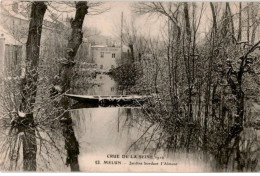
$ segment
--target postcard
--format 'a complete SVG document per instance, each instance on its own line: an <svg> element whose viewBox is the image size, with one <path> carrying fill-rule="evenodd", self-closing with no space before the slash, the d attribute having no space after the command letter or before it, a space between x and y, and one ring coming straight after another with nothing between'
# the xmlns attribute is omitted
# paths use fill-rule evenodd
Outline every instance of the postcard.
<svg viewBox="0 0 260 176"><path fill-rule="evenodd" d="M0 8L0 161L0 172L117 172L131 173L136 172L162 173L213 172L260 172L260 166L260 17L260 3L243 1L238 2L124 1L18 1L2 0Z"/></svg>

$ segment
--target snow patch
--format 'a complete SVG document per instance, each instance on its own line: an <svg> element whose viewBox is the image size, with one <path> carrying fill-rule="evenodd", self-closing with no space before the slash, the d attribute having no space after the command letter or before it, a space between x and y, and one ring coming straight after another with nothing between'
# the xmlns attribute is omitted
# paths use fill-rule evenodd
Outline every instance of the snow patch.
<svg viewBox="0 0 260 176"><path fill-rule="evenodd" d="M19 117L25 117L27 115L23 112L19 111L18 112Z"/></svg>
<svg viewBox="0 0 260 176"><path fill-rule="evenodd" d="M54 88L56 90L59 92L62 92L62 90L61 86L57 85L55 85Z"/></svg>

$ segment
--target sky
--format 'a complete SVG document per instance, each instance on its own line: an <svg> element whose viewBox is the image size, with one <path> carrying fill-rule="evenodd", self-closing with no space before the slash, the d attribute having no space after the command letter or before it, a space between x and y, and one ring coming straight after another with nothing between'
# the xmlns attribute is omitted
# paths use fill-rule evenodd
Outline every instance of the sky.
<svg viewBox="0 0 260 176"><path fill-rule="evenodd" d="M147 16L137 16L131 12L131 5L137 2L129 1L103 1L103 5L99 8L105 9L109 8L109 10L101 14L97 15L89 15L91 14L86 15L84 22L84 26L95 28L100 31L102 35L113 37L120 35L121 17L123 11L123 16L124 20L131 21L132 18L135 19L135 22L139 30L137 31L147 34L151 33L153 35L157 35L159 26L160 26L160 21L154 19L152 20L148 20ZM75 2L71 1L61 2L52 0L47 2L48 8L44 17L45 20L54 21L48 17L53 13L63 20L67 17L75 17ZM16 0L15 1L3 0L2 3L11 13L12 11L12 4L18 2L19 5L22 5L21 9L29 3L21 3ZM92 9L89 9L90 14Z"/></svg>
<svg viewBox="0 0 260 176"><path fill-rule="evenodd" d="M92 28L95 28L102 33L100 34L113 38L120 36L121 16L123 11L123 16L125 21L131 21L131 19L134 19L137 28L140 33L146 36L149 35L155 37L161 34L163 29L165 25L165 21L155 16L147 16L149 15L138 16L132 12L132 5L138 2L132 1L105 1L101 8L105 9L110 8L109 10L101 14L97 15L86 15L84 22L84 26ZM70 17L74 17L75 11L75 2L70 2L48 1L48 9L46 14L50 13L54 11L64 19L68 16ZM212 23L212 16L211 11L209 6L209 2L204 3L204 9L199 30L198 32L202 33L208 30ZM231 3L231 10L233 14L237 13L239 8L238 7L238 3ZM201 5L200 1L195 3L199 6ZM5 4L10 1L5 0ZM200 13L198 7L198 15ZM46 19L49 15L45 15ZM244 1L244 8L246 5ZM236 14L235 18L238 16ZM225 3L222 4L225 5ZM91 14L91 8L90 11Z"/></svg>
<svg viewBox="0 0 260 176"><path fill-rule="evenodd" d="M116 2L105 2L104 7L110 7L110 10L102 14L93 16L94 15L87 15L85 19L84 25L96 28L101 31L101 34L104 35L114 37L119 32L120 34L120 30L122 11L123 13L123 18L128 20L135 19L136 24L138 28L139 28L141 32L150 33L152 34L150 35L157 35L158 31L158 27L160 26L160 21L156 20L157 19L148 20L147 16L138 16L138 17L133 13L131 11L131 5L135 2L123 1L118 1ZM144 31L144 27L145 25L145 29Z"/></svg>
<svg viewBox="0 0 260 176"><path fill-rule="evenodd" d="M110 10L106 12L96 16L88 15L86 16L84 25L96 28L100 31L102 35L114 37L120 34L120 30L121 16L123 11L124 20L126 18L129 22L133 18L141 34L150 35L155 37L161 34L161 30L166 23L161 18L153 17L147 15L145 16L138 16L131 12L131 6L137 2L129 1L113 1L115 2L108 1L110 2L105 2L104 7L110 7ZM201 20L201 23L199 27L199 31L204 36L206 30L207 32L210 26L211 26L212 16L209 4L207 1L204 5L204 9ZM233 14L238 12L238 3L231 3L231 10ZM202 4L199 2L196 3L200 6ZM200 14L199 10L197 13ZM225 3L222 4L225 5Z"/></svg>
<svg viewBox="0 0 260 176"><path fill-rule="evenodd" d="M107 36L113 35L116 31L116 26L120 27L121 15L121 14L124 10L124 16L131 16L130 7L131 2L123 2L125 3L119 2L105 2L104 6L106 7L110 7L109 11L106 12L99 15L88 15L85 17L85 21L84 25L91 27L98 28L96 29L100 30L103 35L109 35Z"/></svg>
<svg viewBox="0 0 260 176"><path fill-rule="evenodd" d="M106 12L99 15L94 16L92 15L88 15L86 16L84 25L88 27L92 27L96 28L100 31L102 35L114 37L119 35L120 33L121 15L123 11L124 20L130 21L134 19L136 25L138 29L138 30L141 34L148 35L155 37L161 34L162 32L161 30L165 24L165 22L160 18L153 16L144 15L140 16L137 15L132 12L132 8L131 6L137 2L125 1L116 1L112 2L105 2L104 7L110 7L110 10ZM208 19L211 18L210 10L205 10L201 21L201 26L200 31L207 31L206 26L210 24L207 22L211 20Z"/></svg>

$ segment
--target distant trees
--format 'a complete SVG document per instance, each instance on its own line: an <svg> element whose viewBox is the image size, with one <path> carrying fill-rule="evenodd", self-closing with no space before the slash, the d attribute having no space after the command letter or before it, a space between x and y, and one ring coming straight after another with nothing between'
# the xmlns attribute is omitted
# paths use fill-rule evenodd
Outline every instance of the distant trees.
<svg viewBox="0 0 260 176"><path fill-rule="evenodd" d="M121 20L121 24L119 28L118 26L116 33L119 34L116 36L119 41L122 42L122 46L121 50L122 52L120 57L117 61L118 67L111 70L111 74L118 84L118 89L127 91L127 93L133 92L135 90L131 89L136 85L136 81L141 77L142 71L141 66L139 63L142 56L147 47L146 48L147 41L144 36L140 35L138 28L134 20L132 18L130 21L125 17ZM127 47L127 52L126 50Z"/></svg>

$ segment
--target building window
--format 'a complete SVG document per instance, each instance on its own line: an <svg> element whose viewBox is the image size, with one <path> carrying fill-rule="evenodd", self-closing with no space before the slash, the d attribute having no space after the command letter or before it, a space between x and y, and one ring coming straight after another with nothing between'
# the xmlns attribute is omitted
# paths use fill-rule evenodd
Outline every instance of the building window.
<svg viewBox="0 0 260 176"><path fill-rule="evenodd" d="M104 52L101 52L101 53L100 57L103 58L104 58Z"/></svg>
<svg viewBox="0 0 260 176"><path fill-rule="evenodd" d="M100 69L103 69L103 65L100 65Z"/></svg>
<svg viewBox="0 0 260 176"><path fill-rule="evenodd" d="M111 87L111 92L114 92L114 87Z"/></svg>
<svg viewBox="0 0 260 176"><path fill-rule="evenodd" d="M115 58L115 53L112 53L112 58Z"/></svg>

